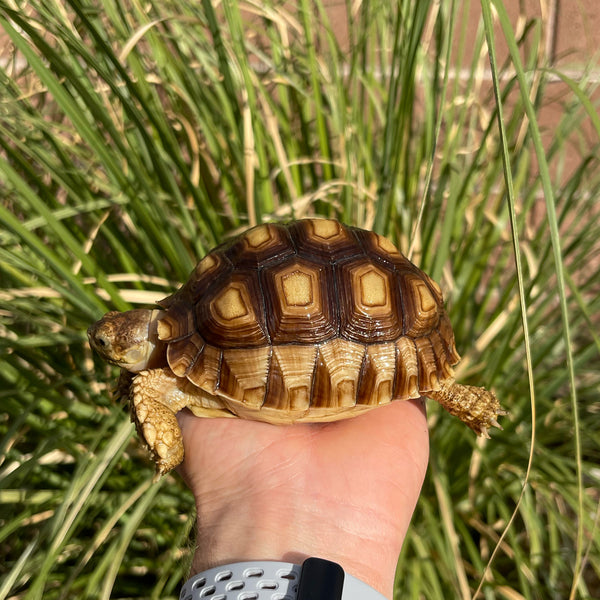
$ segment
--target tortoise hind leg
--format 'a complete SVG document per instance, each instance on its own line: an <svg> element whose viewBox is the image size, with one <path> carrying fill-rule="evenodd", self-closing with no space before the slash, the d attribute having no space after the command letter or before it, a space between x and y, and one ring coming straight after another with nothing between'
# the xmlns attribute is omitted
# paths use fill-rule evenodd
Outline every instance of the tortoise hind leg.
<svg viewBox="0 0 600 600"><path fill-rule="evenodd" d="M502 429L496 419L497 416L507 414L501 407L499 401L494 393L483 388L455 383L452 379L441 383L440 390L427 392L427 396L438 402L444 409L461 420L480 436L489 437L487 430L493 426Z"/></svg>

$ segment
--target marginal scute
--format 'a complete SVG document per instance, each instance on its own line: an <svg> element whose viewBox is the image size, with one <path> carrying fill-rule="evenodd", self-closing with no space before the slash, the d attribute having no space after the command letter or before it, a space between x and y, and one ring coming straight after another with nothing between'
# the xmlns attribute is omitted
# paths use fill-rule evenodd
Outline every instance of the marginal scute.
<svg viewBox="0 0 600 600"><path fill-rule="evenodd" d="M322 408L348 408L356 405L357 393L357 385L364 357L365 349L363 345L337 338L319 345L312 400L312 406L317 409Z"/></svg>
<svg viewBox="0 0 600 600"><path fill-rule="evenodd" d="M213 346L205 345L194 362L188 369L186 373L187 379L194 385L211 394L215 393L217 389L221 364L222 354L222 350Z"/></svg>
<svg viewBox="0 0 600 600"><path fill-rule="evenodd" d="M271 348L267 346L261 348L245 349L224 349L218 386L219 392L228 397L238 400L245 404L257 409L263 405L266 392L266 384L271 352Z"/></svg>
<svg viewBox="0 0 600 600"><path fill-rule="evenodd" d="M169 344L167 348L167 361L174 374L180 377L185 376L190 366L194 364L205 343L201 336L197 333L191 334L191 336Z"/></svg>
<svg viewBox="0 0 600 600"><path fill-rule="evenodd" d="M440 389L438 377L438 370L432 345L428 337L415 338L415 343L417 354L419 378L419 389L421 393L426 393L432 391L436 391Z"/></svg>
<svg viewBox="0 0 600 600"><path fill-rule="evenodd" d="M448 352L439 332L436 330L431 333L429 337L438 370L438 378L441 380L454 378L454 372L451 361L453 357Z"/></svg>
<svg viewBox="0 0 600 600"><path fill-rule="evenodd" d="M373 406L386 404L392 401L396 366L396 350L395 343L388 343L367 345L366 352L360 379L357 404Z"/></svg>
<svg viewBox="0 0 600 600"><path fill-rule="evenodd" d="M457 351L455 345L455 340L453 330L449 319L445 311L441 311L440 320L438 331L447 351L449 365L456 365L460 360L460 356Z"/></svg>
<svg viewBox="0 0 600 600"><path fill-rule="evenodd" d="M317 347L310 345L290 345L274 346L267 386L267 394L265 399L264 406L284 411L303 413L309 410L313 373L317 352Z"/></svg>
<svg viewBox="0 0 600 600"><path fill-rule="evenodd" d="M396 343L396 348L397 352L396 357L397 361L396 366L396 376L394 386L394 399L402 400L420 397L419 384L419 374L416 348L413 339L406 336L401 336Z"/></svg>
<svg viewBox="0 0 600 600"><path fill-rule="evenodd" d="M157 332L158 336L161 341L176 341L180 339L188 337L193 334L196 329L194 314L191 306L187 304L179 302L174 302L170 307L165 315L158 321L157 328Z"/></svg>

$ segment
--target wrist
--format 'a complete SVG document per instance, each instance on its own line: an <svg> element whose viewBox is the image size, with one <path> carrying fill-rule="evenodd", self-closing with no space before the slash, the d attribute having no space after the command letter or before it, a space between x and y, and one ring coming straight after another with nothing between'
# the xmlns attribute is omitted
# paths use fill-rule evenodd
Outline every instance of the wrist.
<svg viewBox="0 0 600 600"><path fill-rule="evenodd" d="M199 600L208 596L222 598L230 597L228 593L233 591L236 597L253 598L257 600L272 600L276 597L292 600L386 600L384 596L360 580L345 572L340 565L324 559L311 557L300 565L281 561L248 561L229 564L209 569L191 577L182 588L180 597L189 600Z"/></svg>
<svg viewBox="0 0 600 600"><path fill-rule="evenodd" d="M250 560L269 560L302 564L309 556L318 556L340 564L345 572L361 580L387 597L391 597L394 575L404 533L404 524L383 522L380 515L372 514L371 521L365 521L365 507L348 505L341 500L324 505L303 495L293 496L303 498L305 502L293 503L289 496L257 494L245 497L244 501L220 502L213 509L210 502L198 505L197 546L192 565L193 574L221 565Z"/></svg>

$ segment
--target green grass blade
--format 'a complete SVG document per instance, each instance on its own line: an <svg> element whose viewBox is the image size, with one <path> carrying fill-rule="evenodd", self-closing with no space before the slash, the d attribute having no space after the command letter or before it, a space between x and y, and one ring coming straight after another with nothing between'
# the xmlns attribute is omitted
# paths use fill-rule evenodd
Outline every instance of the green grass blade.
<svg viewBox="0 0 600 600"><path fill-rule="evenodd" d="M577 481L579 492L579 515L583 514L583 484L579 419L579 414L572 349L571 332L560 238L552 182L538 125L534 108L529 98L529 86L522 67L519 52L505 7L501 3L494 1L494 5L498 13L500 22L516 72L526 113L539 167L542 186L546 203L546 213L550 231L561 311L567 368L569 375L569 383L574 435L573 442L577 468ZM578 534L576 554L570 598L574 598L581 569L584 530L581 516L578 520Z"/></svg>
<svg viewBox="0 0 600 600"><path fill-rule="evenodd" d="M521 247L519 239L519 227L515 207L515 198L508 142L505 129L503 109L495 50L496 46L490 4L482 0L482 11L489 52L492 78L496 100L496 110L498 121L498 126L507 194L507 204L510 217L511 233L516 271L526 365L529 383L529 391L531 402L531 419L532 425L529 457L520 497L503 533L500 537L488 564L482 575L480 583L475 593L475 598L481 589L488 569L508 530L512 525L523 496L528 486L534 457L536 433L535 389L533 375L533 366L528 319L527 315L528 311L524 281L524 273L521 258ZM521 65L516 65L517 70Z"/></svg>

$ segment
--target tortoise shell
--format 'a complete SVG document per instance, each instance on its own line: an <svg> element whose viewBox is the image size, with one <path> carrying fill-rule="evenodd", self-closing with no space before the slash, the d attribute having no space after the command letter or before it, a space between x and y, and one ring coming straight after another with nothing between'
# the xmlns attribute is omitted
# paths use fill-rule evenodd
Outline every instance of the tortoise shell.
<svg viewBox="0 0 600 600"><path fill-rule="evenodd" d="M441 388L439 383L452 378L452 367L459 359L439 286L401 254L391 242L378 234L324 219L307 219L285 224L263 224L210 252L196 267L188 282L179 291L158 303L165 311L158 324L158 336L166 345L166 358L171 372L224 403L227 409L236 414L273 422L327 420L346 411L357 411L397 400L416 398Z"/></svg>

